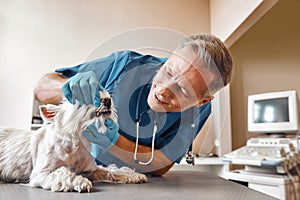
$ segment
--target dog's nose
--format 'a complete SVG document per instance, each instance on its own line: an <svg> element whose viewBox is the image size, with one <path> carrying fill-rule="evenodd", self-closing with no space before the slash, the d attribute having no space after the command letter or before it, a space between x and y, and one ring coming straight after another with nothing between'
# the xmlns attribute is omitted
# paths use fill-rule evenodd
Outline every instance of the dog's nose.
<svg viewBox="0 0 300 200"><path fill-rule="evenodd" d="M111 107L111 99L109 98L104 98L102 100L101 98L101 102L103 103L103 105L109 108Z"/></svg>

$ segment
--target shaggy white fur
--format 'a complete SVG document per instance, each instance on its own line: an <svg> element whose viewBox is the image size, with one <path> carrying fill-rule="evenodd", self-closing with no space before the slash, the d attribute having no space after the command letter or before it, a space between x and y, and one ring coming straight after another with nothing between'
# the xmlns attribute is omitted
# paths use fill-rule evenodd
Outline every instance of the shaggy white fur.
<svg viewBox="0 0 300 200"><path fill-rule="evenodd" d="M146 176L126 167L118 168L113 165L106 168L105 167L97 166L94 160L89 153L89 143L81 133L87 126L100 120L99 130L104 131L104 116L114 120L118 120L113 110L108 114L96 116L95 107L91 105L80 105L77 103L74 105L66 101L60 105L49 105L42 107L51 113L55 113L55 117L44 117L47 122L39 129L35 131L19 130L20 129L0 127L0 181L6 182L23 183L32 187L39 187L56 191L76 191L81 192L85 191L92 192L92 181L96 181L126 183L136 183L147 182ZM104 96L108 97L108 93L101 94L101 98Z"/></svg>

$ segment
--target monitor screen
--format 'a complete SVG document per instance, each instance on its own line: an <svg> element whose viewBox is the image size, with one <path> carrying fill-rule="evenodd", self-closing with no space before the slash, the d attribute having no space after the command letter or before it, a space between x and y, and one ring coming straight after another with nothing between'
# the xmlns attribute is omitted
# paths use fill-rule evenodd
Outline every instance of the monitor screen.
<svg viewBox="0 0 300 200"><path fill-rule="evenodd" d="M298 131L298 119L297 100L296 91L284 91L280 92L276 92L266 93L251 95L248 98L248 131L256 133L289 133Z"/></svg>
<svg viewBox="0 0 300 200"><path fill-rule="evenodd" d="M289 115L288 102L288 98L276 98L276 99L256 100L254 103L254 123L269 123L274 122L272 123L279 122L289 122Z"/></svg>

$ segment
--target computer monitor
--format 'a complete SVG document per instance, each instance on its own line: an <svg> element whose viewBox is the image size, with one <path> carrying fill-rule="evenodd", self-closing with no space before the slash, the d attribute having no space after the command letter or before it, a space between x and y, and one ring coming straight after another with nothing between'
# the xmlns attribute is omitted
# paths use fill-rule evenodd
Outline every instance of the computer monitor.
<svg viewBox="0 0 300 200"><path fill-rule="evenodd" d="M287 134L294 133L298 132L298 119L297 98L296 91L292 90L293 91L285 91L266 93L252 95L248 96L248 131L254 133L277 134Z"/></svg>

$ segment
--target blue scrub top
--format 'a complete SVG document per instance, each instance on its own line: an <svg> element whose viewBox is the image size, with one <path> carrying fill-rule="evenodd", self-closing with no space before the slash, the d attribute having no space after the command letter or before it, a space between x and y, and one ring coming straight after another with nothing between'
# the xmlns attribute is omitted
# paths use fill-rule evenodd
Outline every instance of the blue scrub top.
<svg viewBox="0 0 300 200"><path fill-rule="evenodd" d="M181 112L158 113L153 111L145 112L151 109L147 103L147 99L151 86L152 79L161 65L166 62L167 58L159 58L148 55L144 55L131 51L116 52L107 57L98 59L75 66L57 69L56 72L62 73L65 77L69 78L80 72L94 71L99 80L99 83L109 92L114 101L115 106L119 119L118 123L120 128L119 133L130 140L136 142L136 120L140 119L139 144L151 147L152 143L153 128L154 124L153 121L156 120L158 124L158 131L155 138L155 148L161 151L172 161L179 163L182 158L206 121L211 112L211 104L209 103L199 107L194 107ZM92 144L91 149L91 153L99 164L104 165L115 164L120 167L126 165L121 160L115 157L107 151L103 151L97 144ZM192 120L192 116L194 116L195 128L196 131L192 131L191 126Z"/></svg>

